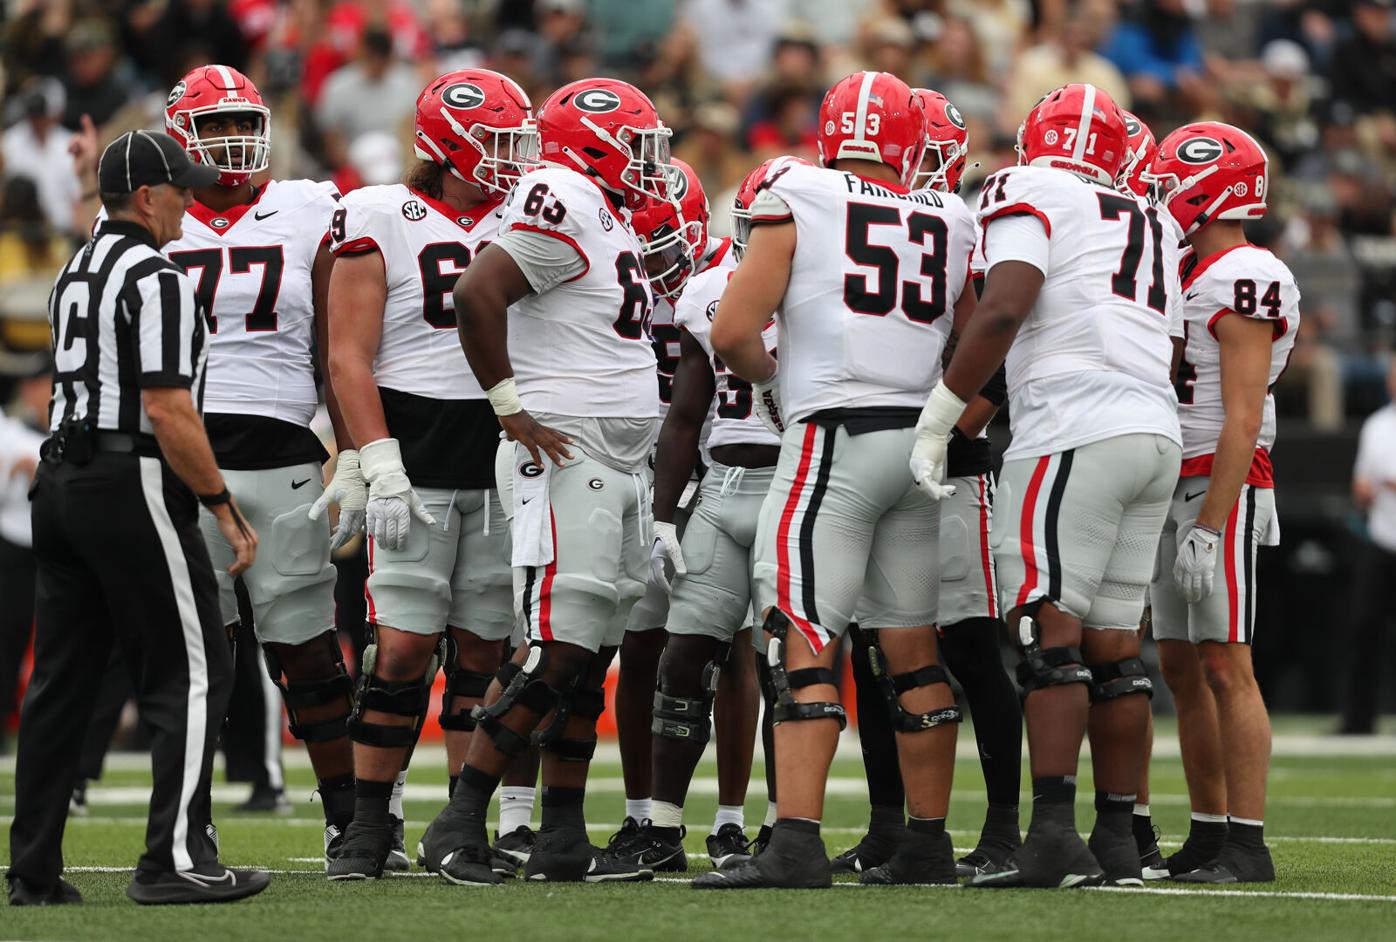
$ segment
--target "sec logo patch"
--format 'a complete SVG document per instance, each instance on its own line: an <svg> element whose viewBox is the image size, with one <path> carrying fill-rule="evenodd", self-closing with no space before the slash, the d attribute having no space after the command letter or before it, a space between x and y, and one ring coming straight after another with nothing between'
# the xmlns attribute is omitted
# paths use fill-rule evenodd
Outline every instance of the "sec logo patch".
<svg viewBox="0 0 1396 942"><path fill-rule="evenodd" d="M418 221L426 217L428 211L425 205L416 200L409 200L403 204L401 211L404 217L410 221Z"/></svg>

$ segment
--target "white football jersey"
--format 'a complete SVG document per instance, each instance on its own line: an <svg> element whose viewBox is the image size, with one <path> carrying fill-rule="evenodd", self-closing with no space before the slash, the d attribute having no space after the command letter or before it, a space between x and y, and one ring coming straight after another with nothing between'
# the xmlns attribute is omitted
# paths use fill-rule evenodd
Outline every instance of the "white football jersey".
<svg viewBox="0 0 1396 942"><path fill-rule="evenodd" d="M254 201L220 213L196 202L182 219L182 238L164 245L164 253L187 271L210 315L210 339L204 413L264 416L308 428L317 407L318 396L314 378L314 317L311 272L340 195L332 183L306 180L273 180L264 185Z"/></svg>
<svg viewBox="0 0 1396 942"><path fill-rule="evenodd" d="M1178 247L1159 210L1138 198L1063 170L1023 166L1000 170L984 183L978 213L989 282L995 265L1003 261L1027 261L1046 276L1035 305L1017 335L1006 360L1012 439L1004 457L1012 459L1042 456L1130 433L1156 433L1180 442L1176 400L1170 378L1172 351L1169 327L1179 303Z"/></svg>
<svg viewBox="0 0 1396 942"><path fill-rule="evenodd" d="M707 269L691 277L676 305L675 317L679 328L688 332L706 353L713 372L715 387L714 406L704 449L730 444L756 444L780 446L780 439L763 426L753 410L753 391L750 383L731 373L711 345L711 323L722 294L736 267L735 259L724 243L723 252ZM776 351L778 343L777 328L774 319L761 334L767 350Z"/></svg>
<svg viewBox="0 0 1396 942"><path fill-rule="evenodd" d="M1185 352L1176 380L1185 462L1184 474L1211 471L1188 471L1187 460L1213 455L1225 419L1221 390L1220 347L1214 330L1218 319L1231 314L1271 322L1273 330L1268 383L1273 385L1285 368L1295 343L1300 317L1300 293L1292 274L1285 264L1265 249L1243 244L1199 261L1184 280ZM1274 396L1267 394L1257 448L1267 454L1259 478L1248 483L1270 485L1268 454L1277 435Z"/></svg>
<svg viewBox="0 0 1396 942"><path fill-rule="evenodd" d="M500 232L520 230L547 235L573 245L588 267L579 275L538 295L530 294L509 308L509 351L520 398L529 412L579 417L652 418L658 415L655 353L645 331L654 303L643 265L641 244L624 213L618 212L599 185L579 172L549 165L526 174L514 188L502 209Z"/></svg>
<svg viewBox="0 0 1396 942"><path fill-rule="evenodd" d="M499 199L490 199L461 214L447 204L399 184L362 187L344 195L330 228L332 251L338 256L378 250L384 261L387 291L381 336L373 367L376 383L382 387L432 399L451 400L483 399L485 395L468 364L459 341L452 292L462 270L497 234Z"/></svg>
<svg viewBox="0 0 1396 942"><path fill-rule="evenodd" d="M765 185L773 200L758 195L753 222L795 220L797 245L788 284L779 313L779 390L787 424L827 409L879 407L922 407L929 393L952 322L954 306L967 286L968 261L974 238L973 216L959 197L928 191L909 192L898 185L872 181L844 171L791 164L768 176Z"/></svg>

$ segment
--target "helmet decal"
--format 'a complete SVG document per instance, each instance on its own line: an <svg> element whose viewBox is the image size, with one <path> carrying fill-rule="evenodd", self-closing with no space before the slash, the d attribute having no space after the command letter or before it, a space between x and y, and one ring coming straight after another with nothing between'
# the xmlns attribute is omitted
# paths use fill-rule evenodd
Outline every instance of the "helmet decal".
<svg viewBox="0 0 1396 942"><path fill-rule="evenodd" d="M577 108L586 112L596 114L608 113L617 110L621 104L621 99L616 93L608 89L600 88L592 88L581 91L574 97L573 101Z"/></svg>

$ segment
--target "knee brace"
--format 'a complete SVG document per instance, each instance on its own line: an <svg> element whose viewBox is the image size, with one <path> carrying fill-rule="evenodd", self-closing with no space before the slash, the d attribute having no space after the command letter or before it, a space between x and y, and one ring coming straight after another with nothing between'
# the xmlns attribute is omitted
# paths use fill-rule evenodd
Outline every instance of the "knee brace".
<svg viewBox="0 0 1396 942"><path fill-rule="evenodd" d="M911 671L898 674L890 674L880 648L875 643L868 646L868 654L873 673L882 692L895 729L901 732L915 732L932 729L945 723L958 723L962 721L962 715L958 706L952 702L951 706L922 713L913 713L905 709L900 700L901 694L913 689L939 684L949 685L949 678L944 669L937 665L928 665Z"/></svg>
<svg viewBox="0 0 1396 942"><path fill-rule="evenodd" d="M1151 699L1153 694L1153 686L1142 661L1138 656L1113 662L1094 665L1089 668L1093 678L1090 690L1090 698L1092 702L1100 702L1135 694L1143 694Z"/></svg>
<svg viewBox="0 0 1396 942"><path fill-rule="evenodd" d="M414 746L429 707L431 687L440 664L440 655L433 653L422 676L415 681L396 681L383 679L375 674L377 647L375 642L365 649L354 707L347 724L350 738L355 742L376 747L395 748ZM412 718L414 722L404 725L393 725L369 722L363 716L369 710Z"/></svg>
<svg viewBox="0 0 1396 942"><path fill-rule="evenodd" d="M1016 676L1025 697L1035 690L1051 686L1079 683L1092 685L1092 673L1084 664L1079 648L1061 646L1042 649L1038 643L1037 627L1035 607L1031 613L1025 613L1019 620L1018 633L1023 659L1016 668Z"/></svg>
<svg viewBox="0 0 1396 942"><path fill-rule="evenodd" d="M585 688L575 686L562 694L552 721L546 729L536 730L532 737L535 744L546 749L564 761L589 762L593 757L597 742L595 721L605 710L605 693L603 688ZM592 720L590 737L584 739L565 737L565 728L570 717L575 717Z"/></svg>
<svg viewBox="0 0 1396 942"><path fill-rule="evenodd" d="M486 672L471 671L457 665L458 654L456 643L447 633L445 642L446 646L445 664L446 682L442 695L440 714L440 725L444 731L473 731L477 725L470 709L451 710L451 698L456 696L480 699L485 696L490 682L496 675Z"/></svg>
<svg viewBox="0 0 1396 942"><path fill-rule="evenodd" d="M842 731L847 726L846 712L840 703L825 701L802 703L793 698L793 690L809 686L836 683L836 678L832 670L820 667L788 671L785 663L786 643L789 621L785 614L773 608L763 624L763 630L773 636L766 654L774 697L773 722L777 724L788 721L835 719Z"/></svg>
<svg viewBox="0 0 1396 942"><path fill-rule="evenodd" d="M540 678L547 663L547 652L540 646L533 646L522 666L511 661L503 664L495 676L504 689L500 698L488 706L478 705L472 710L472 718L478 725L479 730L489 736L501 753L513 758L522 755L530 747L530 740L505 726L500 719L517 704L542 716L553 710L559 701L560 693Z"/></svg>
<svg viewBox="0 0 1396 942"><path fill-rule="evenodd" d="M269 645L263 647L265 666L273 682L281 692L288 714L290 731L294 737L306 742L328 742L346 736L348 719L353 709L355 689L344 664L343 655L333 631L328 631L318 637L332 657L335 673L329 677L311 681L291 681L285 675L279 659ZM333 703L338 700L343 702L343 715L316 721L300 721L299 710Z"/></svg>
<svg viewBox="0 0 1396 942"><path fill-rule="evenodd" d="M731 649L730 643L719 643L712 659L702 668L700 676L700 694L697 698L672 696L664 690L662 678L654 699L652 734L660 737L706 745L711 735L711 716L721 669L727 662Z"/></svg>

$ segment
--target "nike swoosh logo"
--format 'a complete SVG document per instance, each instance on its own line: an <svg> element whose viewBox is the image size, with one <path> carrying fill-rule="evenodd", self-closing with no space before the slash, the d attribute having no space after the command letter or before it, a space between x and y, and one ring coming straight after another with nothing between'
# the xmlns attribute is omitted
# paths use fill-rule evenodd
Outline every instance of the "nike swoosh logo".
<svg viewBox="0 0 1396 942"><path fill-rule="evenodd" d="M1206 492L1205 490L1203 491L1189 494L1185 494L1185 502L1190 501L1205 494Z"/></svg>
<svg viewBox="0 0 1396 942"><path fill-rule="evenodd" d="M1190 301L1194 300L1198 297L1196 293L1190 293L1185 296L1185 300Z"/></svg>
<svg viewBox="0 0 1396 942"><path fill-rule="evenodd" d="M254 219L258 221L262 220L276 214L278 211L273 210L265 213L254 212Z"/></svg>
<svg viewBox="0 0 1396 942"><path fill-rule="evenodd" d="M309 483L311 479L306 479L299 481L294 481L290 484L292 489L298 489L303 486Z"/></svg>
<svg viewBox="0 0 1396 942"><path fill-rule="evenodd" d="M521 498L521 504L525 505L535 498L530 497L528 498Z"/></svg>
<svg viewBox="0 0 1396 942"><path fill-rule="evenodd" d="M230 870L225 870L221 876L215 878L192 872L177 872L179 876L195 884L207 887L226 883L230 885L236 885L236 875Z"/></svg>

